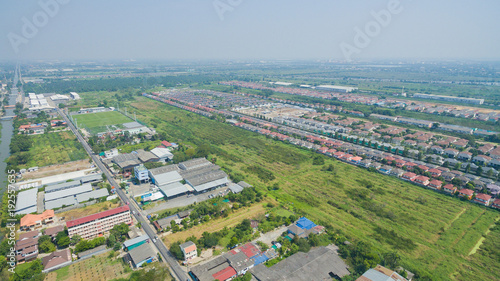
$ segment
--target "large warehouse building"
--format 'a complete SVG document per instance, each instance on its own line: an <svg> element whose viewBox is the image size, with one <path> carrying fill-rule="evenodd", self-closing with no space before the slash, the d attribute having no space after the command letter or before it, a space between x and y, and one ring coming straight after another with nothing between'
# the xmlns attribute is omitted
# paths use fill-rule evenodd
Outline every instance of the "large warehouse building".
<svg viewBox="0 0 500 281"><path fill-rule="evenodd" d="M37 196L38 190L37 188L34 188L19 192L18 195L16 203L16 210L15 208L16 215L19 214L27 214L35 212L37 212Z"/></svg>

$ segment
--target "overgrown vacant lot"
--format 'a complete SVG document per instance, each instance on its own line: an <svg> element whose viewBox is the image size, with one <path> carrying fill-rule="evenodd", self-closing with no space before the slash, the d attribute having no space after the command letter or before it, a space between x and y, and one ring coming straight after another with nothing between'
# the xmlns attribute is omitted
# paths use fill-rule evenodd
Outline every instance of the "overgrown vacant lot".
<svg viewBox="0 0 500 281"><path fill-rule="evenodd" d="M105 253L100 255L81 261L54 271L47 274L45 281L61 281L65 280L73 281L90 280L101 281L121 278L125 278L130 275L131 270L127 270L122 262L120 262L120 258L112 260L108 257L109 253Z"/></svg>
<svg viewBox="0 0 500 281"><path fill-rule="evenodd" d="M27 168L37 166L41 167L44 166L56 164L62 164L71 161L86 159L88 156L82 146L77 140L73 133L69 131L62 132L52 132L39 135L27 136L26 137L34 141L28 152L21 152L16 154L23 154L25 159L28 160L25 164L21 164L16 167L20 168ZM13 159L19 155L14 155L9 159Z"/></svg>
<svg viewBox="0 0 500 281"><path fill-rule="evenodd" d="M241 173L250 184L267 191L267 187L277 185L280 189L268 192L268 196L274 197L283 207L307 216L318 223L330 226L350 239L368 242L381 252L396 251L402 256L402 264L410 270L428 274L434 280L500 280L500 263L498 256L500 246L498 242L499 233L498 226L486 234L500 216L498 212L415 186L397 179L372 172L343 163L325 158L325 165L312 166L312 158L318 154L275 141L253 133L144 98L139 98L137 102L131 104L137 111L139 118L169 136L171 141L199 145L208 142L217 158L217 163L232 173ZM476 254L468 255L484 234L486 238Z"/></svg>

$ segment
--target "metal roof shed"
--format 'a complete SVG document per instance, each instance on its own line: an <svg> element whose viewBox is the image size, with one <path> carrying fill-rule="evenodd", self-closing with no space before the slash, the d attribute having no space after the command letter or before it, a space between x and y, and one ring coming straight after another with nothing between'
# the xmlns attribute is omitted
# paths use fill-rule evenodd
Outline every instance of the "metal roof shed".
<svg viewBox="0 0 500 281"><path fill-rule="evenodd" d="M75 187L57 191L48 193L45 194L45 202L49 201L70 196L75 196L75 195L87 192L92 191L92 187L90 183L88 183L83 185Z"/></svg>
<svg viewBox="0 0 500 281"><path fill-rule="evenodd" d="M165 194L166 197L171 197L179 195L185 193L189 191L186 187L186 186L179 182L175 182L167 185L160 186L159 188L163 194Z"/></svg>
<svg viewBox="0 0 500 281"><path fill-rule="evenodd" d="M37 196L38 190L37 188L34 188L19 192L18 195L16 203L16 214L28 214L32 212L36 212L37 210L36 206L37 204Z"/></svg>

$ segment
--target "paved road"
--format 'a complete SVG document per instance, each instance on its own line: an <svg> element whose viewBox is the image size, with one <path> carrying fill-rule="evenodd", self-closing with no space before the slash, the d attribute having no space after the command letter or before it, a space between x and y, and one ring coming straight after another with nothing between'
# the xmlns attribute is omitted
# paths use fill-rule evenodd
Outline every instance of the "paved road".
<svg viewBox="0 0 500 281"><path fill-rule="evenodd" d="M184 281L184 280L189 281L190 279L186 273L182 269L174 257L166 247L161 239L156 239L156 233L150 226L144 217L140 215L140 211L132 202L129 206L136 219L140 222L142 227L152 242L154 238L157 241L154 244L162 256L164 260L168 263L173 272L175 277L179 280ZM121 200L126 204L129 200L123 191L119 187L118 183L114 179L112 175L102 162L98 156L94 154L91 148L75 127L61 109L57 109L75 135L101 171L105 174L110 183L114 186Z"/></svg>

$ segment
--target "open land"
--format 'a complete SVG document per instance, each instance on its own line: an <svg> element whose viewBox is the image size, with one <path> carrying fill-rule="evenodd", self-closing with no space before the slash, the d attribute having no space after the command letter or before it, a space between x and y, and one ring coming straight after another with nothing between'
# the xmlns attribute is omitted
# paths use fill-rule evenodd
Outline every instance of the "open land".
<svg viewBox="0 0 500 281"><path fill-rule="evenodd" d="M74 281L87 280L102 281L120 278L125 278L130 275L130 270L126 270L124 265L119 258L112 260L108 258L109 253L105 253L79 262L78 262L49 273L44 280L47 281Z"/></svg>
<svg viewBox="0 0 500 281"><path fill-rule="evenodd" d="M67 162L86 159L88 157L85 151L74 135L69 131L65 131L63 132L57 132L42 134L40 135L28 136L33 140L33 144L28 152L29 156L27 163L18 165L19 168L26 168L38 166L39 167L57 164L62 164Z"/></svg>
<svg viewBox="0 0 500 281"><path fill-rule="evenodd" d="M124 124L122 123L132 122L132 120L124 115L116 111L107 111L109 112L92 113L73 115L73 117L77 122L80 127L86 127L90 129L108 126L113 125Z"/></svg>
<svg viewBox="0 0 500 281"><path fill-rule="evenodd" d="M191 228L187 231L183 231L167 235L163 239L167 247L172 243L178 241L183 241L187 238L194 235L195 237L200 238L205 231L211 233L219 231L226 227L230 228L240 223L245 219L252 218L265 213L265 208L262 206L267 203L264 200L264 203L257 203L250 207L244 207L228 215L228 217L211 220L207 223L201 224L197 226Z"/></svg>
<svg viewBox="0 0 500 281"><path fill-rule="evenodd" d="M67 173L88 169L91 164L89 164L89 160L85 159L84 160L80 160L53 165L49 166L41 167L35 172L27 173L23 175L23 179L36 179L56 175L60 174Z"/></svg>
<svg viewBox="0 0 500 281"><path fill-rule="evenodd" d="M360 240L371 244L380 251L397 251L402 257L402 264L408 269L427 273L435 280L466 280L474 274L476 280L494 280L500 278L500 273L490 269L499 267L499 262L484 252L498 253L497 247L486 249L499 234L500 230L495 228L487 235L482 247L474 255L468 256L470 252L499 216L498 212L465 202L389 177L325 158L325 166L314 166L311 161L315 153L275 141L259 135L157 102L140 98L130 105L137 110L138 117L149 124L155 124L159 130L176 141L196 145L208 142L217 158L217 164L228 168L229 173L242 173L246 181L267 193L267 186L277 185L280 189L269 192L268 196L273 197L283 206L301 215L305 215L320 224L329 226L353 240ZM262 177L262 171L275 177ZM332 172L323 168L333 165Z"/></svg>

